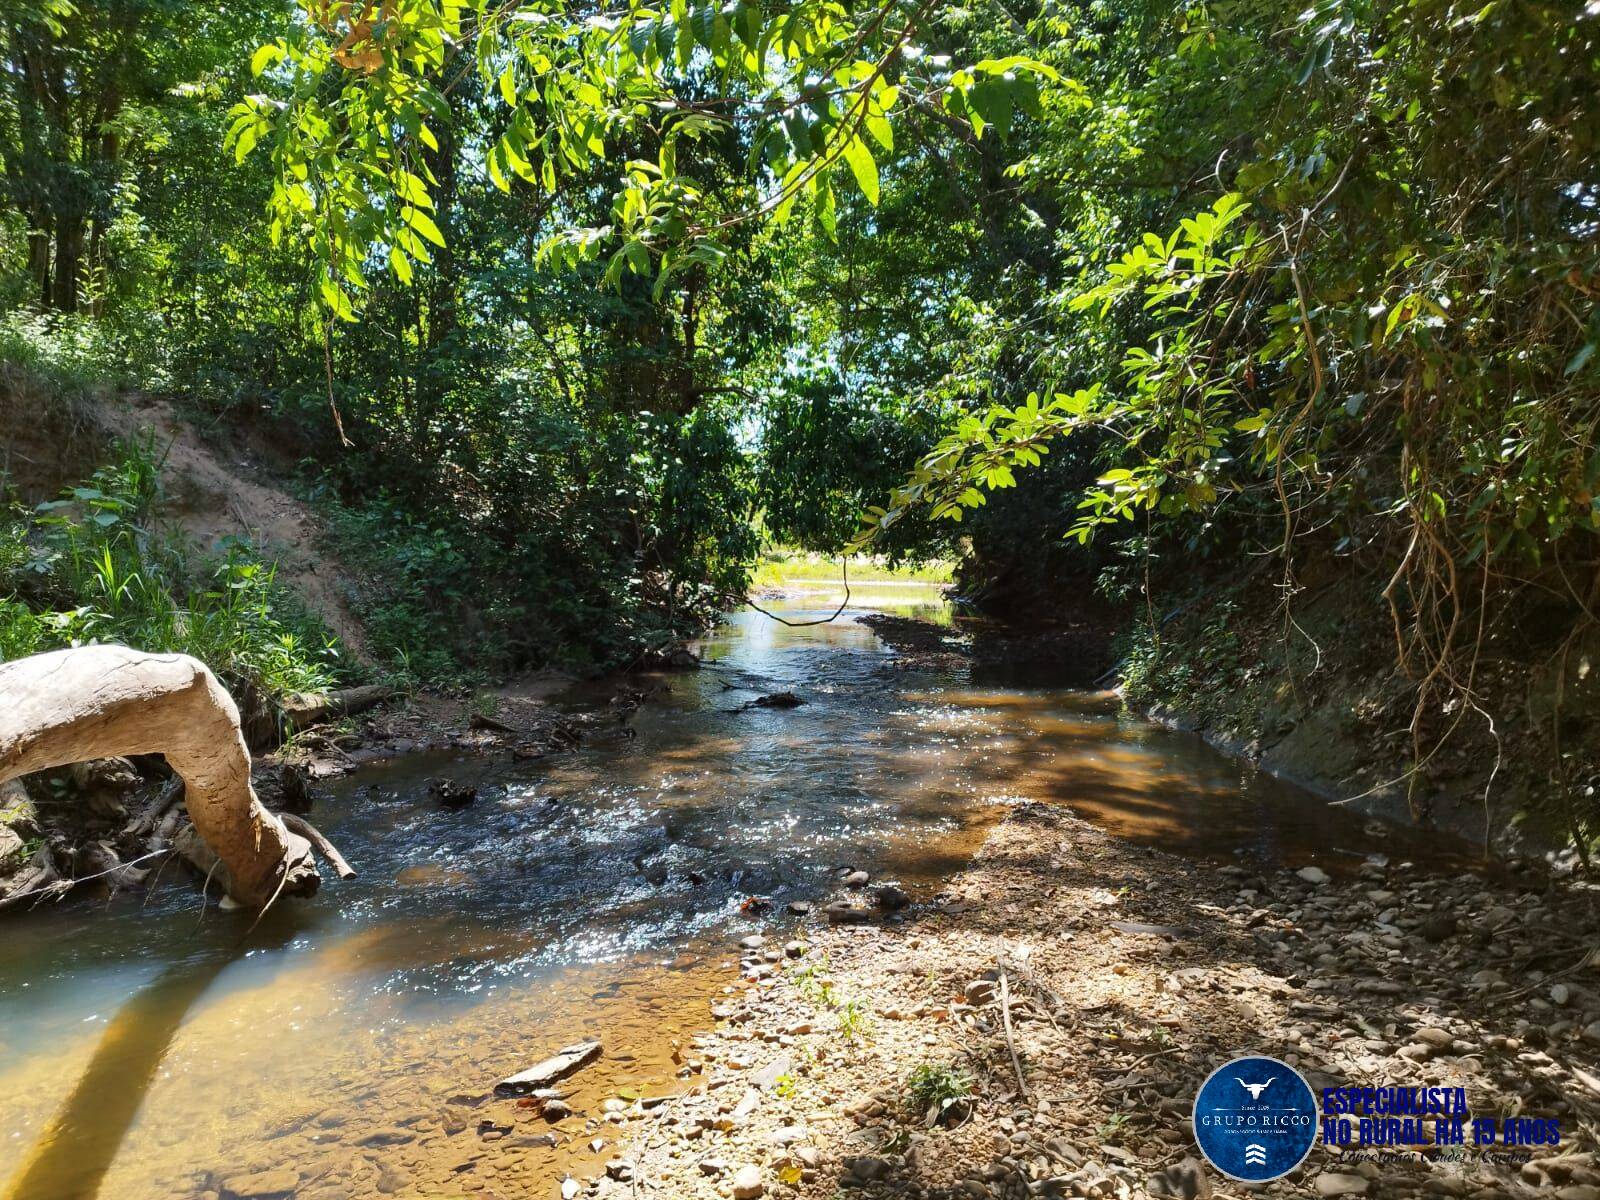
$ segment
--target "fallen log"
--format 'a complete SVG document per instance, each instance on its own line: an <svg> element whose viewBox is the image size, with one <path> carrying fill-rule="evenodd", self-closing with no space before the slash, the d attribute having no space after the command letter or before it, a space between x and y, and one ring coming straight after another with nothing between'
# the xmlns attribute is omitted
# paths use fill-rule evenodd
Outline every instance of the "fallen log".
<svg viewBox="0 0 1600 1200"><path fill-rule="evenodd" d="M322 693L296 693L286 698L281 705L284 723L289 731L297 731L341 717L354 715L368 710L394 697L397 689L387 685L365 685Z"/></svg>
<svg viewBox="0 0 1600 1200"><path fill-rule="evenodd" d="M184 802L198 836L220 861L219 880L229 895L243 906L260 909L278 895L311 895L320 883L309 841L290 831L258 802L250 782L250 762L234 702L209 669L196 659L180 654L149 654L113 644L61 650L0 665L0 783L44 769L100 758L160 753L184 783Z"/></svg>

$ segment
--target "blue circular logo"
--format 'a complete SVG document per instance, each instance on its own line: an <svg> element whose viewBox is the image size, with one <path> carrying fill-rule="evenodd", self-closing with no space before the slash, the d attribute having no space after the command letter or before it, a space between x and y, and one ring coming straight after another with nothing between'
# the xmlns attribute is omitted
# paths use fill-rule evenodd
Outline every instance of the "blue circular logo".
<svg viewBox="0 0 1600 1200"><path fill-rule="evenodd" d="M1205 1158L1224 1175L1246 1182L1263 1182L1280 1178L1300 1166L1318 1137L1319 1113L1314 1092L1299 1071L1276 1059L1253 1056L1235 1059L1212 1072L1200 1089L1195 1100L1193 1122L1198 1145Z"/></svg>

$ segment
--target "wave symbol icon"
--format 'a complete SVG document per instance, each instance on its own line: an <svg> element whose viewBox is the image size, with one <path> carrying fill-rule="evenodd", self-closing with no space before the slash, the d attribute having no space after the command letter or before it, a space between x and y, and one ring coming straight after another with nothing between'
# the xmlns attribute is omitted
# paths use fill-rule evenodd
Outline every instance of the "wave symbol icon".
<svg viewBox="0 0 1600 1200"><path fill-rule="evenodd" d="M1251 1143L1246 1146L1244 1153L1244 1160L1247 1165L1254 1165L1265 1166L1267 1159L1267 1150L1265 1146L1257 1143Z"/></svg>

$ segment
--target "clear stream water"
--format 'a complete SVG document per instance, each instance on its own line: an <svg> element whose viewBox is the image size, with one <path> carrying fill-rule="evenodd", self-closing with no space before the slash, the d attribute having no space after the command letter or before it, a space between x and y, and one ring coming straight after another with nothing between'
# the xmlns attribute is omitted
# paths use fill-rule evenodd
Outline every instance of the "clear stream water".
<svg viewBox="0 0 1600 1200"><path fill-rule="evenodd" d="M295 1170L302 1196L457 1194L468 1185L491 1194L545 1195L559 1171L608 1157L577 1140L547 1147L527 1132L490 1145L440 1126L453 1101L477 1124L489 1109L467 1106L501 1077L584 1035L603 1038L607 1057L575 1079L574 1107L593 1112L604 1097L671 1088L673 1044L707 1022L707 999L730 981L729 937L783 919L740 912L750 895L784 902L829 895L842 868L859 867L925 892L971 857L989 823L1017 798L1064 804L1121 835L1196 855L1294 864L1374 851L1421 856L1430 842L1396 829L1384 831L1211 751L1197 740L1121 714L1115 697L903 670L851 608L832 624L791 629L745 610L703 641L707 670L663 677L668 693L637 712L634 738L600 736L572 754L516 765L423 754L364 769L337 783L314 817L361 872L353 882L328 882L314 900L278 907L251 933L245 915L201 910L194 892L175 886L101 910L81 901L0 921L0 1190L5 1200L190 1197L255 1170ZM931 588L856 590L863 606L949 620ZM441 773L481 783L477 804L447 812L428 800L427 781ZM796 710L737 709L758 694L792 689L808 702ZM792 619L827 615L831 602L784 601Z"/></svg>

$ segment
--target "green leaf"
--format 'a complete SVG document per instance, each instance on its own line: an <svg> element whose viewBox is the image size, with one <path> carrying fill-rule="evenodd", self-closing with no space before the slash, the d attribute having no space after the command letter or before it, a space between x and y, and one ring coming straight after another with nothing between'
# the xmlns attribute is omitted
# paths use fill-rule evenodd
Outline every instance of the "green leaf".
<svg viewBox="0 0 1600 1200"><path fill-rule="evenodd" d="M870 204L877 206L879 199L879 176L877 164L870 150L859 136L851 139L843 148L843 155L858 185Z"/></svg>
<svg viewBox="0 0 1600 1200"><path fill-rule="evenodd" d="M410 171L401 170L394 180L396 191L402 200L422 208L431 209L435 206L422 180Z"/></svg>
<svg viewBox="0 0 1600 1200"><path fill-rule="evenodd" d="M418 208L408 207L402 210L402 218L408 225L437 246L442 247L446 245L445 239L432 218Z"/></svg>
<svg viewBox="0 0 1600 1200"><path fill-rule="evenodd" d="M413 269L409 260L397 247L391 247L389 254L389 263L392 271L402 284L409 285L413 279Z"/></svg>
<svg viewBox="0 0 1600 1200"><path fill-rule="evenodd" d="M325 276L319 280L320 292L326 307L337 317L348 322L354 322L356 318L352 304L348 296L336 282Z"/></svg>
<svg viewBox="0 0 1600 1200"><path fill-rule="evenodd" d="M250 60L250 69L253 76L259 77L269 68L287 57L287 49L282 41L278 40L264 45L257 49Z"/></svg>
<svg viewBox="0 0 1600 1200"><path fill-rule="evenodd" d="M876 114L869 114L864 121L864 127L885 151L893 152L893 136L891 123L883 116Z"/></svg>

